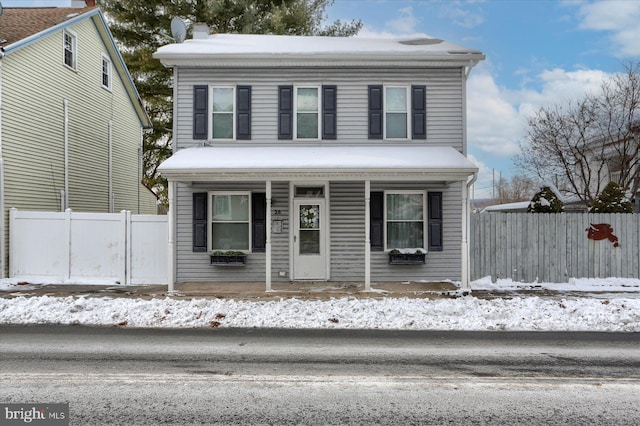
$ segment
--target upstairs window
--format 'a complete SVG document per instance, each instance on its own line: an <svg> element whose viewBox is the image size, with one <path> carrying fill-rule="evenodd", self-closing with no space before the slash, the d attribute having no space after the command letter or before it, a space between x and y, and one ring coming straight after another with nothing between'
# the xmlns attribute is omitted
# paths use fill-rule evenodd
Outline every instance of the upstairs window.
<svg viewBox="0 0 640 426"><path fill-rule="evenodd" d="M77 66L77 39L76 35L71 32L67 30L63 30L63 58L64 64L74 70L76 70Z"/></svg>
<svg viewBox="0 0 640 426"><path fill-rule="evenodd" d="M385 113L385 122L384 126L385 130L385 138L390 139L407 139L408 135L408 112L409 100L407 87L385 87L385 97L384 101Z"/></svg>
<svg viewBox="0 0 640 426"><path fill-rule="evenodd" d="M110 60L104 55L102 55L102 86L107 89L111 90L112 86L112 64Z"/></svg>
<svg viewBox="0 0 640 426"><path fill-rule="evenodd" d="M295 139L302 140L335 140L337 136L337 85L307 86L278 85L278 140L291 140Z"/></svg>
<svg viewBox="0 0 640 426"><path fill-rule="evenodd" d="M426 85L398 86L368 85L368 139L410 140L426 140Z"/></svg>
<svg viewBox="0 0 640 426"><path fill-rule="evenodd" d="M234 139L235 135L234 129L235 127L235 87L212 87L211 95L212 103L212 139Z"/></svg>
<svg viewBox="0 0 640 426"><path fill-rule="evenodd" d="M297 87L295 100L296 120L296 139L318 139L319 137L320 110L319 87Z"/></svg>

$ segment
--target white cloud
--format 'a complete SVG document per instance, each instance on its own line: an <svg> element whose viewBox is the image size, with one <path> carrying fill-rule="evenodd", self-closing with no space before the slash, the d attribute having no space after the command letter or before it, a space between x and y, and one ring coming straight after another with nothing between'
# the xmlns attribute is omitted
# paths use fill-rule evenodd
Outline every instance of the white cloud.
<svg viewBox="0 0 640 426"><path fill-rule="evenodd" d="M590 30L607 31L611 33L610 37L612 44L612 49L613 53L620 57L631 57L640 55L640 24L640 2L627 0L611 0L609 1L598 1L591 3L581 3L579 9L579 15L581 19L580 28Z"/></svg>
<svg viewBox="0 0 640 426"><path fill-rule="evenodd" d="M558 68L544 71L534 78L540 89L525 88L514 91L497 85L489 65L481 64L470 76L467 87L468 109L468 142L476 149L498 156L507 157L518 153L520 141L526 133L527 119L541 107L562 104L579 99L586 93L596 92L608 74L598 70L586 70L568 71Z"/></svg>
<svg viewBox="0 0 640 426"><path fill-rule="evenodd" d="M455 1L453 2L445 2L440 9L439 14L440 16L449 20L454 24L467 29L472 29L485 22L482 10L476 5L483 2L465 2Z"/></svg>
<svg viewBox="0 0 640 426"><path fill-rule="evenodd" d="M481 199L492 198L493 182L493 170L473 155L469 153L467 156L479 169L478 177L475 183L474 183L472 191L470 195L473 199Z"/></svg>
<svg viewBox="0 0 640 426"><path fill-rule="evenodd" d="M387 21L385 24L385 29L393 33L402 34L413 33L419 21L413 14L413 8L409 6L398 10L400 17Z"/></svg>

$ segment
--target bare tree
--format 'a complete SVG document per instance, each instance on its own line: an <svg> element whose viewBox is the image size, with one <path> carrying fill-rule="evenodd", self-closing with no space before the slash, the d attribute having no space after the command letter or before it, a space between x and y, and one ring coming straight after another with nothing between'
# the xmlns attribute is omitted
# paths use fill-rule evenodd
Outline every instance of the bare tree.
<svg viewBox="0 0 640 426"><path fill-rule="evenodd" d="M628 194L636 195L640 184L640 63L624 65L624 73L616 74L602 84L600 92L594 95L589 95L564 107L559 105L541 108L528 121L528 132L520 154L515 161L517 166L537 176L542 180L556 179L559 189L574 195L590 206L598 195L610 181L616 181Z"/></svg>
<svg viewBox="0 0 640 426"><path fill-rule="evenodd" d="M521 175L514 175L509 179L501 177L498 181L496 187L498 200L495 201L500 204L531 200L530 199L539 187L535 180L527 176Z"/></svg>

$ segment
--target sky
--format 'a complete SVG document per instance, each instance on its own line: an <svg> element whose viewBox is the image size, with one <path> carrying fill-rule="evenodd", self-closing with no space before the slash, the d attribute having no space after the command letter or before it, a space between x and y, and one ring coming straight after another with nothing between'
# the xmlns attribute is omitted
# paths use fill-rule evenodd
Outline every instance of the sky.
<svg viewBox="0 0 640 426"><path fill-rule="evenodd" d="M507 178L520 173L512 161L527 133L527 121L540 107L561 104L577 99L588 92L596 92L602 81L612 74L622 70L625 63L640 60L640 0L336 0L327 11L327 21L359 19L365 24L359 36L425 36L438 38L483 52L487 58L471 71L467 85L468 152L470 157L480 168L479 178L474 189L475 198L492 197L493 182L501 176ZM3 6L68 6L71 0L2 0Z"/></svg>
<svg viewBox="0 0 640 426"><path fill-rule="evenodd" d="M625 63L640 60L640 0L556 0L337 0L328 10L328 21L359 19L365 24L359 36L401 36L418 35L438 38L483 52L487 58L472 70L467 85L468 154L480 168L479 178L475 186L475 198L492 197L493 181L501 176L507 178L520 173L512 161L527 133L527 121L540 107L561 104L578 99L588 92L597 92L603 79L622 70Z"/></svg>

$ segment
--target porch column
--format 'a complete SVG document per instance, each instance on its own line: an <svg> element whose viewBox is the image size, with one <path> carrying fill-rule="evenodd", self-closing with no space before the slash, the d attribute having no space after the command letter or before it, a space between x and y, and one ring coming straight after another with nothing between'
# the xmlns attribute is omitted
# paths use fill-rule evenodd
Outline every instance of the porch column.
<svg viewBox="0 0 640 426"><path fill-rule="evenodd" d="M174 251L175 231L175 183L169 180L168 185L168 198L169 208L167 214L168 238L168 267L167 271L168 289L168 293L172 293L175 292L175 255Z"/></svg>
<svg viewBox="0 0 640 426"><path fill-rule="evenodd" d="M365 291L370 293L371 289L371 263L370 226L370 180L366 180L365 183L365 251Z"/></svg>
<svg viewBox="0 0 640 426"><path fill-rule="evenodd" d="M271 230L272 232L271 215L272 191L271 181L266 181L265 185L266 187L266 231L265 254L266 292L272 291L271 270L272 270L271 247Z"/></svg>
<svg viewBox="0 0 640 426"><path fill-rule="evenodd" d="M469 258L468 235L469 204L468 201L468 187L466 181L461 181L462 205L462 231L461 254L462 263L461 266L461 289L466 292L470 291L469 276Z"/></svg>

